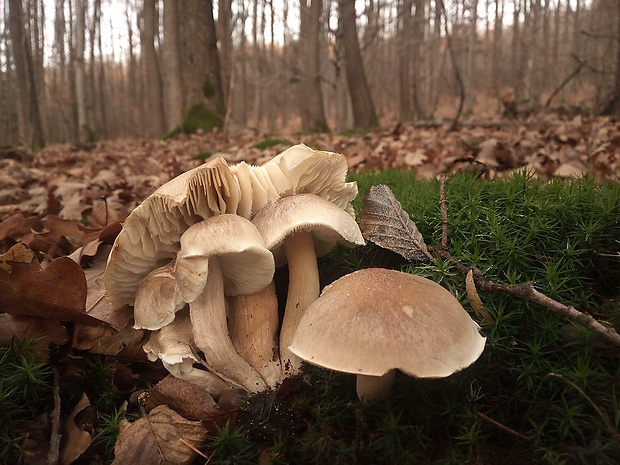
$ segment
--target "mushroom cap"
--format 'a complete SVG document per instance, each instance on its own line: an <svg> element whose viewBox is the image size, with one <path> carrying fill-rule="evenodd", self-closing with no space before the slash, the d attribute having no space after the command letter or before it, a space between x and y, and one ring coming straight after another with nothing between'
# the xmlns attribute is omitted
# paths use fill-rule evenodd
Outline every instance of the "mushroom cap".
<svg viewBox="0 0 620 465"><path fill-rule="evenodd" d="M336 371L374 376L380 376L393 369L398 369L412 376L428 378L445 377L472 364L482 354L486 339L479 334L479 327L470 317L455 297L437 283L422 277L397 271L376 268L360 270L342 277L325 288L320 296L307 310L301 320L289 350L307 362Z"/></svg>
<svg viewBox="0 0 620 465"><path fill-rule="evenodd" d="M157 330L169 324L174 320L176 312L183 308L185 304L177 290L174 273L175 261L173 260L168 264L154 270L147 275L138 288L136 295L134 311L135 329L140 329Z"/></svg>
<svg viewBox="0 0 620 465"><path fill-rule="evenodd" d="M177 365L183 363L191 365L194 361L199 361L196 354L196 350L193 339L193 332L189 314L181 314L176 317L173 322L161 328L160 330L152 332L147 342L143 345L143 349L146 353L149 360L153 361L160 359L167 364L172 365Z"/></svg>
<svg viewBox="0 0 620 465"><path fill-rule="evenodd" d="M282 244L287 236L297 231L308 231L312 233L317 256L326 255L337 241L349 247L366 244L360 230L354 218L345 211L327 200L314 194L299 194L292 196L280 198L268 204L255 215L253 222L263 238L267 248L271 250L278 265L284 263L284 253L282 249Z"/></svg>
<svg viewBox="0 0 620 465"><path fill-rule="evenodd" d="M178 255L175 275L178 289L186 302L192 302L202 291L207 279L209 258L217 256L221 267L224 280L224 294L229 295L250 294L261 290L272 281L275 268L273 255L265 246L263 239L255 226L249 220L237 215L226 214L209 218L191 226L180 238L181 247Z"/></svg>
<svg viewBox="0 0 620 465"><path fill-rule="evenodd" d="M331 152L314 150L302 143L289 148L262 165L261 168L267 171L272 182L279 192L281 197L305 193L315 194L325 199L354 216L354 211L350 202L356 197L358 191L356 182L346 182L348 167L347 159L344 155Z"/></svg>
<svg viewBox="0 0 620 465"><path fill-rule="evenodd" d="M107 297L113 309L119 308L126 304L133 305L138 287L146 275L154 269L167 263L174 258L179 248L179 238L190 225L217 214L236 213L241 195L237 179L233 174L223 158L217 157L200 166L182 174L163 185L131 212L116 239L109 257L104 278Z"/></svg>

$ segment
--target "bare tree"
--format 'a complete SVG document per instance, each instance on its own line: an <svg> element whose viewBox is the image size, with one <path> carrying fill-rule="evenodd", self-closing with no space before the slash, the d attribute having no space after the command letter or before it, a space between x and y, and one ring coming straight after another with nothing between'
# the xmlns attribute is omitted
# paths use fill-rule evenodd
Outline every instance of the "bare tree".
<svg viewBox="0 0 620 465"><path fill-rule="evenodd" d="M320 30L322 7L322 0L300 0L300 43L303 50L301 54L302 58L302 72L299 97L302 123L302 129L321 132L329 131L325 116L321 83L320 54Z"/></svg>
<svg viewBox="0 0 620 465"><path fill-rule="evenodd" d="M140 30L141 47L145 65L146 101L148 119L147 124L150 136L158 136L164 133L165 129L162 87L161 76L157 57L154 45L157 27L156 0L144 0L142 14L142 22Z"/></svg>
<svg viewBox="0 0 620 465"><path fill-rule="evenodd" d="M339 0L339 23L338 30L342 37L344 47L345 73L351 99L352 106L354 127L358 129L372 128L378 125L378 120L370 92L367 82L361 55L357 31L355 7L355 0Z"/></svg>
<svg viewBox="0 0 620 465"><path fill-rule="evenodd" d="M31 43L25 27L24 14L21 0L9 0L9 23L12 47L18 83L19 97L18 101L20 138L23 144L31 148L41 148L44 143L38 99L33 68Z"/></svg>
<svg viewBox="0 0 620 465"><path fill-rule="evenodd" d="M166 129L170 130L180 122L183 111L183 93L179 44L179 16L178 12L179 4L179 0L164 0L163 21L164 40L162 47L163 82L165 87L164 98L166 122Z"/></svg>

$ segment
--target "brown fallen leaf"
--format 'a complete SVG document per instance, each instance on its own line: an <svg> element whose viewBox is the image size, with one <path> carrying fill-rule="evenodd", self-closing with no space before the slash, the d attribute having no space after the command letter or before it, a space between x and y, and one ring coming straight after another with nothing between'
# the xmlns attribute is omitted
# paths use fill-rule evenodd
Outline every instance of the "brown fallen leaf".
<svg viewBox="0 0 620 465"><path fill-rule="evenodd" d="M69 338L69 333L61 323L57 321L28 316L13 316L6 313L0 314L0 344L8 345L13 337L20 339L35 338L41 338L36 345L37 351L47 358L48 354L49 345L54 344L61 345L67 342Z"/></svg>
<svg viewBox="0 0 620 465"><path fill-rule="evenodd" d="M466 294L472 308L477 316L483 320L489 322L493 322L494 320L484 305L477 291L474 280L473 274L473 270L469 270L466 276L465 282L466 284Z"/></svg>
<svg viewBox="0 0 620 465"><path fill-rule="evenodd" d="M82 455L88 448L93 441L93 437L89 432L82 429L76 424L76 416L85 409L91 406L88 396L84 394L65 422L64 443L65 445L62 451L61 458L62 465L68 465L72 463Z"/></svg>
<svg viewBox="0 0 620 465"><path fill-rule="evenodd" d="M132 423L124 421L121 425L121 430L115 448L115 459L112 465L124 465L128 464L137 465L169 464L182 465L191 463L196 454L190 445L197 449L207 439L207 431L200 421L189 421L165 405L159 405L148 414Z"/></svg>
<svg viewBox="0 0 620 465"><path fill-rule="evenodd" d="M160 405L166 405L171 408L184 417L191 420L211 420L223 412L218 408L214 399L203 389L187 381L169 375L158 383L155 386L150 392L148 400L148 406L151 410Z"/></svg>
<svg viewBox="0 0 620 465"><path fill-rule="evenodd" d="M119 331L111 327L105 326L97 326L75 325L73 335L72 348L78 350L86 350L90 353L122 357L127 359L145 361L147 360L146 354L142 349L143 341L144 343L148 332L141 330L135 330L131 326L127 326Z"/></svg>
<svg viewBox="0 0 620 465"><path fill-rule="evenodd" d="M67 257L61 257L54 260L45 268L41 266L32 250L22 243L17 243L0 258L0 310L13 315L27 315L67 322L79 322L83 324L100 324L96 320L83 313L86 300L86 279L83 271L74 261Z"/></svg>

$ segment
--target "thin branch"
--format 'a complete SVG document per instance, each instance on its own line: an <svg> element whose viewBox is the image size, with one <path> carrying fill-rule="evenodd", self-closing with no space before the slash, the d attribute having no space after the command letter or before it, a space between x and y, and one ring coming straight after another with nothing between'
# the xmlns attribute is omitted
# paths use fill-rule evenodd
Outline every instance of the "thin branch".
<svg viewBox="0 0 620 465"><path fill-rule="evenodd" d="M449 202L445 194L445 189L446 175L442 173L439 177L440 200L439 203L442 219L442 234L441 245L442 249L447 250L448 242L448 206Z"/></svg>
<svg viewBox="0 0 620 465"><path fill-rule="evenodd" d="M473 277L477 289L493 293L501 293L515 296L523 300L533 302L538 304L558 315L580 324L609 342L620 347L620 336L614 328L605 326L589 314L581 312L574 307L565 305L547 296L534 288L531 282L515 285L495 283L484 278L481 271L475 267L468 267L450 255L450 253L440 248L428 247L430 251L436 254L443 259L449 261L465 276L471 269L473 272Z"/></svg>
<svg viewBox="0 0 620 465"><path fill-rule="evenodd" d="M50 443L47 460L48 465L55 465L59 463L60 447L61 438L60 429L60 420L61 402L60 395L59 374L58 369L54 368L53 389L53 405L54 405L51 417L52 424L51 426Z"/></svg>
<svg viewBox="0 0 620 465"><path fill-rule="evenodd" d="M544 106L545 108L549 107L553 99L558 95L561 90L569 84L571 80L575 78L584 67L586 63L579 61L577 66L564 80L551 94L548 98Z"/></svg>
<svg viewBox="0 0 620 465"><path fill-rule="evenodd" d="M480 412L475 412L476 416L477 416L485 421L501 430L510 435L529 442L529 438L521 433L518 432L500 423L484 414Z"/></svg>

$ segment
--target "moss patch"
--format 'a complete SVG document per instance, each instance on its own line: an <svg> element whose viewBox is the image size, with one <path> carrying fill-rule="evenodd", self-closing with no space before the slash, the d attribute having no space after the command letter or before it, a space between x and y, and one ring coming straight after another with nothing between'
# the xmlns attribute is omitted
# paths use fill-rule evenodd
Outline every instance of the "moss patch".
<svg viewBox="0 0 620 465"><path fill-rule="evenodd" d="M174 128L165 135L164 139L170 138L182 133L190 134L200 130L204 132L210 132L215 128L219 128L223 126L223 116L210 110L204 104L196 104L191 107L183 114L181 124Z"/></svg>

